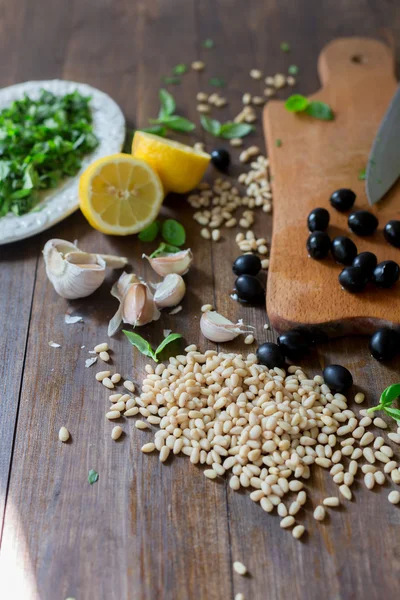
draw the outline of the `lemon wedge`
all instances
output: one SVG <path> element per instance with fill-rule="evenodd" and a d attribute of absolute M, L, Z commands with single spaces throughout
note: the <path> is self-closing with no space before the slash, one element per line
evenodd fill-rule
<path fill-rule="evenodd" d="M 98 159 L 88 167 L 80 177 L 79 188 L 80 209 L 92 227 L 106 234 L 121 235 L 127 235 L 137 233 L 153 222 L 159 212 L 164 196 L 162 184 L 156 172 L 146 162 L 136 159 L 132 155 L 120 153 Z"/>
<path fill-rule="evenodd" d="M 158 174 L 162 182 L 166 192 L 186 193 L 197 187 L 203 177 L 211 158 L 209 154 L 196 150 L 192 147 L 142 131 L 136 131 L 132 143 L 132 155 L 136 158 L 140 159 L 148 163 Z"/>

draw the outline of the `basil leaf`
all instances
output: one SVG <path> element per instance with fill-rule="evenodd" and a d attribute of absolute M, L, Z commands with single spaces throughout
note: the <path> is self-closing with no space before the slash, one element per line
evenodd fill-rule
<path fill-rule="evenodd" d="M 280 49 L 284 52 L 289 52 L 290 50 L 290 44 L 287 42 L 282 42 L 280 45 Z"/>
<path fill-rule="evenodd" d="M 305 109 L 306 113 L 314 118 L 321 120 L 333 120 L 334 116 L 333 112 L 330 106 L 324 102 L 318 101 L 312 101 Z"/>
<path fill-rule="evenodd" d="M 99 475 L 95 470 L 91 469 L 90 469 L 88 473 L 88 483 L 92 485 L 93 484 L 98 481 L 99 477 Z"/>
<path fill-rule="evenodd" d="M 166 90 L 162 88 L 159 92 L 160 103 L 161 105 L 159 116 L 159 119 L 162 119 L 167 116 L 173 115 L 176 108 L 176 104 L 174 99 L 172 95 Z"/>
<path fill-rule="evenodd" d="M 204 48 L 209 49 L 213 48 L 214 47 L 214 43 L 212 39 L 208 38 L 209 39 L 204 40 L 203 45 Z"/>
<path fill-rule="evenodd" d="M 155 134 L 153 135 L 157 135 L 161 137 L 165 137 L 167 132 L 167 129 L 161 125 L 156 125 L 140 129 L 139 131 Z"/>
<path fill-rule="evenodd" d="M 391 405 L 400 395 L 400 383 L 398 383 L 387 387 L 382 393 L 380 399 L 380 404 L 383 406 Z"/>
<path fill-rule="evenodd" d="M 383 409 L 385 413 L 395 420 L 399 423 L 400 421 L 400 409 L 397 409 L 385 406 Z"/>
<path fill-rule="evenodd" d="M 221 125 L 220 132 L 220 137 L 226 139 L 239 138 L 243 137 L 247 135 L 254 130 L 253 126 L 249 124 L 241 123 L 227 122 Z"/>
<path fill-rule="evenodd" d="M 167 76 L 163 78 L 163 80 L 164 84 L 169 85 L 169 84 L 176 85 L 181 83 L 181 79 L 179 77 L 175 76 Z"/>
<path fill-rule="evenodd" d="M 158 234 L 160 226 L 158 221 L 154 221 L 154 222 L 144 229 L 138 234 L 138 238 L 140 241 L 147 242 L 151 242 L 155 240 Z"/>
<path fill-rule="evenodd" d="M 226 84 L 223 78 L 214 77 L 209 79 L 209 84 L 215 87 L 224 87 Z"/>
<path fill-rule="evenodd" d="M 155 351 L 155 355 L 157 356 L 167 345 L 171 343 L 177 339 L 182 338 L 182 335 L 177 333 L 171 333 L 161 342 Z"/>
<path fill-rule="evenodd" d="M 182 132 L 192 132 L 195 128 L 195 124 L 183 117 L 174 115 L 169 117 L 162 119 L 162 123 L 167 126 L 167 128 L 175 131 Z"/>
<path fill-rule="evenodd" d="M 186 237 L 186 233 L 184 228 L 178 221 L 171 219 L 167 219 L 162 226 L 162 235 L 165 241 L 169 244 L 176 246 L 181 246 L 185 243 Z"/>
<path fill-rule="evenodd" d="M 137 348 L 142 354 L 151 358 L 157 362 L 156 357 L 150 344 L 146 340 L 136 333 L 125 330 L 122 331 L 126 336 L 131 344 Z"/>
<path fill-rule="evenodd" d="M 185 64 L 177 64 L 172 70 L 175 75 L 181 75 L 186 73 L 188 69 L 187 65 Z"/>
<path fill-rule="evenodd" d="M 366 178 L 366 170 L 365 168 L 361 170 L 358 175 L 358 180 L 361 181 L 365 180 Z"/>
<path fill-rule="evenodd" d="M 308 99 L 304 96 L 299 94 L 294 94 L 287 99 L 285 103 L 285 108 L 290 112 L 300 112 L 304 111 L 308 107 L 310 103 Z"/>
<path fill-rule="evenodd" d="M 214 119 L 211 118 L 204 115 L 201 115 L 200 120 L 202 126 L 207 132 L 216 137 L 220 136 L 221 128 L 221 124 L 218 120 Z"/>
<path fill-rule="evenodd" d="M 173 254 L 181 251 L 181 248 L 162 242 L 159 246 L 150 256 L 150 258 L 154 258 L 158 256 L 162 256 L 170 254 Z"/>
<path fill-rule="evenodd" d="M 299 70 L 298 66 L 294 65 L 290 65 L 288 69 L 288 73 L 293 76 L 297 75 L 299 71 Z"/>

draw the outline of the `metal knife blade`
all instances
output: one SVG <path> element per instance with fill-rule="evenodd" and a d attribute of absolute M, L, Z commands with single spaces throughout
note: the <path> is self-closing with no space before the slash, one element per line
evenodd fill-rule
<path fill-rule="evenodd" d="M 400 86 L 399 86 L 380 125 L 371 150 L 366 171 L 366 190 L 368 201 L 372 205 L 380 201 L 383 197 L 391 188 L 400 176 Z"/>

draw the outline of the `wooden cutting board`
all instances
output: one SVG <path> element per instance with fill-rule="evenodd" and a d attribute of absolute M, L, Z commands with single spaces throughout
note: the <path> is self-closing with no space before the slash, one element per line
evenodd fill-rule
<path fill-rule="evenodd" d="M 330 206 L 329 197 L 338 188 L 351 188 L 357 196 L 353 210 L 370 209 L 365 193 L 365 182 L 358 179 L 360 173 L 366 166 L 370 149 L 378 128 L 397 86 L 394 71 L 394 58 L 388 47 L 376 40 L 360 38 L 337 39 L 323 49 L 318 59 L 318 70 L 323 88 L 310 98 L 327 102 L 334 109 L 335 117 L 334 121 L 319 121 L 308 116 L 289 113 L 281 101 L 270 101 L 264 110 L 264 124 L 271 167 L 274 204 L 272 247 L 267 289 L 267 310 L 272 325 L 280 332 L 299 326 L 320 330 L 333 337 L 353 333 L 370 333 L 383 324 L 400 324 L 400 282 L 388 291 L 370 287 L 360 294 L 351 294 L 343 290 L 337 279 L 342 267 L 329 258 L 323 261 L 317 261 L 307 257 L 306 244 L 308 233 L 306 221 L 309 212 L 316 207 L 326 207 L 332 215 L 328 232 L 332 238 L 338 235 L 348 235 L 356 244 L 359 252 L 369 250 L 377 254 L 378 261 L 390 259 L 400 262 L 400 250 L 386 244 L 382 229 L 389 219 L 400 219 L 400 184 L 395 186 L 386 199 L 371 209 L 379 219 L 379 229 L 372 237 L 362 238 L 354 235 L 347 227 L 348 214 L 339 213 Z M 276 144 L 277 138 L 283 142 L 279 148 Z"/>

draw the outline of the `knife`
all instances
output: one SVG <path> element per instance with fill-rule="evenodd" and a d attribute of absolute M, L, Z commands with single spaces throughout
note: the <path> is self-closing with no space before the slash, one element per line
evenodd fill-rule
<path fill-rule="evenodd" d="M 366 191 L 369 204 L 372 205 L 380 201 L 395 183 L 400 176 L 400 86 L 399 86 L 380 125 L 379 129 L 371 150 L 366 171 Z"/>

